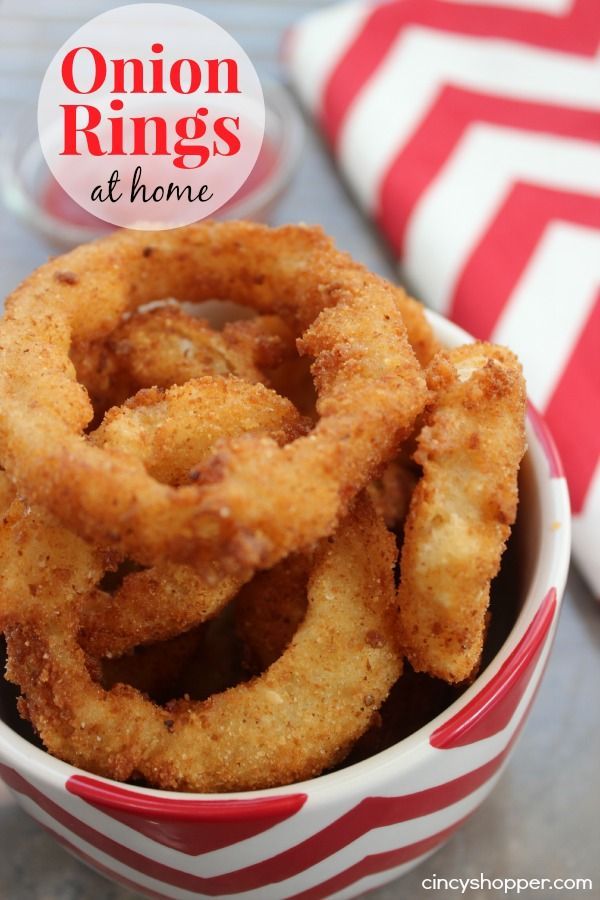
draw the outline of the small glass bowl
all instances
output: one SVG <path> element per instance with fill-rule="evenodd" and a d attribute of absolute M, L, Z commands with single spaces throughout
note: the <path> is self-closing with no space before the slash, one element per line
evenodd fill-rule
<path fill-rule="evenodd" d="M 80 222 L 76 221 L 78 207 L 57 187 L 71 208 L 72 220 L 53 212 L 43 203 L 44 193 L 52 183 L 52 177 L 41 151 L 37 133 L 37 117 L 35 109 L 28 109 L 25 115 L 15 123 L 11 133 L 2 135 L 0 142 L 0 194 L 7 208 L 29 227 L 38 233 L 55 249 L 63 251 L 106 234 L 114 227 L 101 220 L 92 220 L 83 209 Z M 304 123 L 295 103 L 287 89 L 278 82 L 263 83 L 266 117 L 263 147 L 253 171 L 238 193 L 222 207 L 215 217 L 219 219 L 246 219 L 268 223 L 276 207 L 288 188 L 298 164 L 304 141 Z"/>

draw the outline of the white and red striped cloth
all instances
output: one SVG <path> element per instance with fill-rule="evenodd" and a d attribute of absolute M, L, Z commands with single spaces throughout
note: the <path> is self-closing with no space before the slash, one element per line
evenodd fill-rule
<path fill-rule="evenodd" d="M 574 553 L 594 592 L 600 592 L 600 0 L 397 0 L 375 4 L 358 0 L 318 10 L 296 25 L 285 42 L 284 59 L 301 100 L 321 125 L 341 169 L 362 208 L 374 219 L 394 249 L 404 278 L 423 301 L 479 337 L 511 346 L 524 363 L 530 398 L 544 414 L 559 446 L 569 483 L 574 519 Z"/>

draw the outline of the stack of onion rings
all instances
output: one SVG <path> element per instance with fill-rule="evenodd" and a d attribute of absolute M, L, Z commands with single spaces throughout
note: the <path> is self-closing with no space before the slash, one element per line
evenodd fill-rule
<path fill-rule="evenodd" d="M 146 565 L 165 560 L 201 565 L 218 556 L 232 567 L 268 567 L 292 551 L 307 547 L 333 530 L 358 493 L 397 450 L 427 399 L 426 381 L 406 336 L 397 290 L 338 252 L 317 228 L 285 227 L 270 232 L 262 226 L 240 223 L 201 224 L 165 233 L 124 232 L 78 249 L 38 270 L 8 298 L 0 332 L 0 451 L 8 474 L 27 489 L 29 501 L 43 504 L 65 524 L 90 539 L 132 555 Z M 158 483 L 137 460 L 81 439 L 92 414 L 88 394 L 75 377 L 69 354 L 71 345 L 97 340 L 111 333 L 124 315 L 144 303 L 172 295 L 195 302 L 215 298 L 233 300 L 265 313 L 280 313 L 297 332 L 300 352 L 312 355 L 319 419 L 311 433 L 281 448 L 268 436 L 233 440 L 205 466 L 196 484 L 176 488 Z M 315 502 L 298 503 L 297 484 L 303 484 Z"/>
<path fill-rule="evenodd" d="M 514 511 L 510 504 L 519 460 L 520 372 L 507 352 L 487 347 L 441 355 L 419 303 L 338 252 L 320 230 L 297 225 L 274 230 L 245 223 L 204 224 L 165 233 L 120 233 L 46 264 L 9 297 L 0 329 L 0 625 L 7 639 L 7 676 L 21 687 L 20 711 L 34 726 L 50 753 L 92 772 L 176 790 L 218 791 L 262 788 L 313 776 L 342 760 L 372 723 L 401 672 L 403 651 L 414 665 L 453 682 L 469 677 L 480 656 L 486 597 Z M 427 452 L 438 419 L 463 401 L 469 412 L 457 423 L 457 445 L 485 433 L 475 465 L 479 473 L 495 473 L 494 433 L 506 431 L 508 415 L 516 417 L 511 452 L 502 454 L 503 528 L 489 527 L 486 563 L 470 580 L 478 600 L 471 641 L 442 665 L 426 660 L 418 644 L 429 615 L 425 602 L 415 614 L 417 592 L 429 590 L 418 554 L 419 528 L 435 530 L 425 498 L 435 482 Z M 217 299 L 254 309 L 255 316 L 226 323 L 220 332 L 179 304 Z M 481 368 L 472 355 L 512 375 L 505 391 L 497 370 L 487 389 L 463 374 L 465 367 Z M 221 630 L 225 637 L 222 672 L 201 673 L 210 635 Z M 457 380 L 478 384 L 480 404 L 454 395 Z M 404 539 L 402 581 L 396 597 L 397 546 Z M 448 456 L 449 475 L 460 458 Z"/>

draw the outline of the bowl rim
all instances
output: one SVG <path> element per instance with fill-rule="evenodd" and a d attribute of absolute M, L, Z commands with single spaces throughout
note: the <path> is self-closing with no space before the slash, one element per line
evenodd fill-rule
<path fill-rule="evenodd" d="M 121 789 L 127 797 L 108 796 L 101 801 L 107 805 L 131 811 L 135 808 L 135 798 L 161 800 L 167 808 L 170 801 L 176 801 L 179 807 L 187 802 L 222 803 L 226 801 L 248 801 L 302 794 L 310 796 L 313 803 L 351 791 L 359 784 L 365 792 L 371 784 L 380 782 L 388 769 L 397 777 L 407 770 L 415 757 L 422 758 L 424 748 L 431 750 L 429 739 L 433 732 L 467 706 L 496 676 L 529 628 L 542 600 L 553 587 L 556 592 L 556 608 L 553 618 L 553 631 L 557 621 L 569 567 L 571 539 L 571 520 L 569 496 L 559 456 L 550 433 L 540 414 L 529 404 L 526 423 L 528 446 L 540 509 L 540 538 L 529 586 L 521 609 L 505 641 L 484 670 L 454 702 L 422 727 L 391 747 L 346 768 L 299 782 L 272 788 L 226 793 L 201 793 L 170 791 L 127 784 L 90 773 L 55 758 L 27 741 L 0 719 L 0 761 L 14 765 L 19 772 L 27 771 L 36 782 L 64 790 L 70 777 L 91 778 L 97 784 Z M 474 341 L 473 337 L 458 326 L 431 310 L 425 310 L 439 340 L 451 347 Z M 489 702 L 501 691 L 504 683 L 500 679 Z M 543 528 L 544 523 L 560 523 L 560 528 Z"/>

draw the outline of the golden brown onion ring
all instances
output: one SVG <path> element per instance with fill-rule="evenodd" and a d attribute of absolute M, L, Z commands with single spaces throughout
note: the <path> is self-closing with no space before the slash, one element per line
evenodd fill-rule
<path fill-rule="evenodd" d="M 244 433 L 262 432 L 281 445 L 305 431 L 305 424 L 291 403 L 261 384 L 250 384 L 235 378 L 218 378 L 206 376 L 163 391 L 152 389 L 142 391 L 123 406 L 109 411 L 102 424 L 90 437 L 93 442 L 139 459 L 154 477 L 166 484 L 186 483 L 194 465 L 202 462 L 219 440 Z M 81 618 L 81 638 L 83 646 L 92 656 L 120 655 L 138 645 L 170 638 L 216 615 L 250 576 L 250 571 L 223 572 L 218 560 L 199 568 L 166 562 L 126 576 L 118 590 L 111 596 L 98 590 L 92 592 L 83 607 Z"/>
<path fill-rule="evenodd" d="M 85 650 L 94 657 L 118 656 L 139 645 L 171 638 L 216 615 L 251 575 L 251 571 L 224 572 L 216 560 L 199 569 L 179 564 L 165 563 L 127 575 L 114 595 L 90 587 L 100 576 L 98 567 L 107 556 L 93 549 L 38 508 L 28 512 L 17 501 L 0 529 L 0 628 L 8 618 L 35 601 L 37 578 L 54 579 L 54 571 L 38 561 L 60 552 L 56 589 L 61 591 L 64 580 L 80 579 L 80 570 L 90 571 L 85 584 L 90 592 L 82 608 L 80 637 Z M 166 480 L 184 480 L 195 463 L 202 460 L 216 441 L 249 430 L 257 430 L 282 443 L 303 431 L 305 424 L 291 403 L 260 384 L 251 384 L 235 379 L 205 377 L 165 391 L 145 390 L 124 407 L 112 409 L 92 437 L 99 445 L 114 447 L 116 452 L 137 456 L 152 473 Z M 21 529 L 27 527 L 32 538 L 26 545 L 34 558 L 25 560 L 20 554 Z M 31 585 L 19 580 L 17 573 L 23 564 L 29 569 Z M 115 556 L 106 565 L 118 562 Z"/>
<path fill-rule="evenodd" d="M 182 790 L 217 791 L 261 788 L 314 776 L 343 757 L 357 737 L 363 733 L 401 671 L 401 659 L 394 640 L 394 541 L 368 501 L 363 497 L 335 536 L 320 545 L 309 581 L 307 614 L 287 650 L 262 676 L 200 702 L 180 701 L 161 709 L 132 688 L 120 684 L 107 692 L 92 680 L 77 640 L 80 607 L 75 594 L 67 588 L 51 597 L 39 596 L 34 609 L 7 631 L 8 677 L 20 686 L 24 696 L 19 708 L 31 721 L 51 753 L 89 771 L 123 780 L 135 775 L 158 787 Z"/>
<path fill-rule="evenodd" d="M 251 384 L 240 379 L 204 376 L 164 390 L 157 388 L 142 390 L 122 406 L 109 410 L 99 428 L 90 434 L 89 441 L 95 445 L 129 457 L 142 463 L 150 475 L 161 483 L 169 485 L 189 484 L 191 470 L 206 461 L 220 440 L 253 433 L 265 434 L 279 445 L 284 445 L 306 431 L 307 426 L 291 402 L 259 383 Z"/>
<path fill-rule="evenodd" d="M 66 528 L 43 509 L 28 507 L 14 498 L 0 521 L 0 632 L 14 623 L 36 617 L 41 602 L 51 614 L 60 607 L 62 593 L 71 596 L 85 596 L 107 572 L 114 568 L 117 560 L 87 543 Z"/>
<path fill-rule="evenodd" d="M 501 556 L 516 515 L 518 467 L 525 450 L 525 389 L 521 368 L 515 356 L 508 349 L 480 343 L 465 346 L 434 358 L 428 373 L 428 382 L 435 395 L 419 437 L 415 461 L 423 467 L 423 475 L 414 492 L 405 526 L 399 595 L 403 647 L 413 668 L 454 683 L 470 678 L 479 663 L 483 646 L 491 580 L 499 569 Z"/>
<path fill-rule="evenodd" d="M 233 598 L 249 576 L 245 574 L 220 574 L 217 564 L 209 573 L 180 564 L 164 563 L 145 570 L 129 574 L 113 595 L 98 589 L 90 591 L 82 606 L 80 618 L 80 642 L 87 653 L 96 658 L 121 655 L 140 645 L 162 641 L 176 636 L 200 623 L 213 618 Z"/>
<path fill-rule="evenodd" d="M 149 310 L 135 312 L 123 320 L 108 336 L 92 341 L 79 341 L 72 346 L 70 354 L 79 380 L 86 387 L 96 410 L 105 411 L 112 406 L 119 405 L 143 388 L 158 387 L 166 388 L 205 375 L 236 376 L 252 383 L 267 382 L 266 370 L 273 368 L 296 353 L 294 333 L 278 316 L 256 316 L 250 320 L 230 323 L 220 332 L 210 327 L 207 321 L 186 314 L 177 303 L 169 303 Z"/>
<path fill-rule="evenodd" d="M 409 345 L 398 302 L 399 291 L 337 251 L 319 229 L 289 226 L 273 230 L 249 223 L 206 223 L 159 233 L 119 232 L 44 265 L 10 296 L 0 328 L 0 452 L 6 468 L 30 501 L 40 503 L 87 538 L 112 546 L 147 565 L 165 559 L 201 566 L 218 555 L 232 568 L 270 566 L 295 549 L 304 549 L 332 530 L 358 492 L 393 454 L 426 401 L 427 393 L 422 371 Z M 94 340 L 110 334 L 127 311 L 168 295 L 195 301 L 225 297 L 263 312 L 280 314 L 301 333 L 300 351 L 313 356 L 320 420 L 311 433 L 282 448 L 267 438 L 245 437 L 241 451 L 234 444 L 209 469 L 209 483 L 173 488 L 154 480 L 141 463 L 87 441 L 82 434 L 92 415 L 87 391 L 76 382 L 69 352 L 72 342 Z"/>

